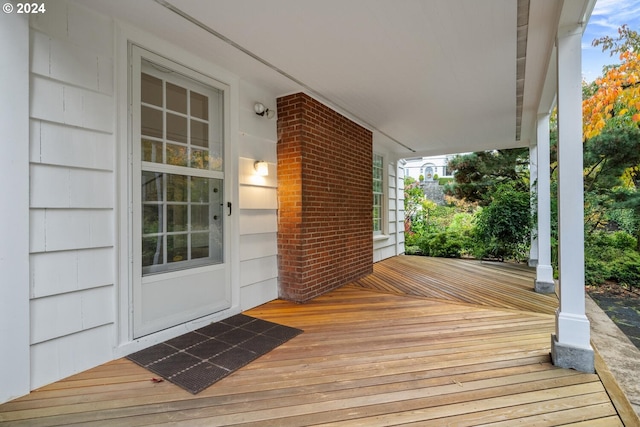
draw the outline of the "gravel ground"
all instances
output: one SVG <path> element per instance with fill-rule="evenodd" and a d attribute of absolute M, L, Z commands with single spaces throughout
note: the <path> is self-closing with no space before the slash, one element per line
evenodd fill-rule
<path fill-rule="evenodd" d="M 607 284 L 597 287 L 589 287 L 587 290 L 589 294 L 598 305 L 611 319 L 629 338 L 636 347 L 640 350 L 640 291 L 633 292 L 614 284 Z"/>

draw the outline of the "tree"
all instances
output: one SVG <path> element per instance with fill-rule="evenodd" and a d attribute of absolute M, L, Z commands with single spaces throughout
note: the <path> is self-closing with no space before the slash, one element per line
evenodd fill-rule
<path fill-rule="evenodd" d="M 449 168 L 455 170 L 454 182 L 445 186 L 445 193 L 470 202 L 476 202 L 483 206 L 491 203 L 491 195 L 500 184 L 510 182 L 516 190 L 529 192 L 528 149 L 513 149 L 487 151 L 455 156 L 449 162 Z"/>
<path fill-rule="evenodd" d="M 588 215 L 585 219 L 585 223 L 591 230 L 595 230 L 606 223 L 611 216 L 607 214 L 613 210 L 630 210 L 636 217 L 640 217 L 640 194 L 637 190 L 637 186 L 640 180 L 640 168 L 631 165 L 640 165 L 640 128 L 635 127 L 607 128 L 585 143 L 584 157 L 585 175 L 585 198 L 587 205 L 585 211 Z M 640 229 L 636 226 L 634 232 L 635 236 L 639 242 L 637 246 L 640 250 Z"/>
<path fill-rule="evenodd" d="M 583 85 L 583 113 L 585 184 L 585 207 L 587 231 L 594 231 L 606 224 L 611 212 L 617 210 L 629 210 L 636 216 L 640 215 L 640 197 L 637 191 L 640 175 L 640 69 L 640 35 L 625 25 L 618 29 L 618 38 L 604 37 L 593 41 L 593 45 L 610 51 L 611 55 L 618 54 L 621 63 L 604 68 L 604 76 L 590 85 Z M 640 237 L 636 226 L 635 233 L 640 249 Z"/>
<path fill-rule="evenodd" d="M 420 208 L 422 201 L 424 197 L 424 193 L 415 179 L 411 177 L 405 177 L 404 184 L 404 192 L 405 228 L 405 232 L 409 233 L 411 230 L 412 221 L 415 217 Z"/>
<path fill-rule="evenodd" d="M 500 184 L 491 197 L 491 202 L 488 206 L 484 207 L 478 216 L 476 233 L 479 243 L 476 257 L 489 257 L 501 259 L 510 258 L 520 261 L 527 258 L 530 240 L 531 218 L 530 201 L 528 192 L 524 192 L 517 189 L 510 183 Z"/>
<path fill-rule="evenodd" d="M 605 36 L 594 40 L 592 43 L 593 47 L 602 46 L 602 52 L 609 50 L 611 57 L 615 54 L 620 54 L 627 51 L 631 51 L 640 52 L 640 35 L 636 31 L 632 30 L 625 24 L 618 29 L 618 37 Z M 612 66 L 605 66 L 605 70 L 606 70 Z"/>
<path fill-rule="evenodd" d="M 640 194 L 637 190 L 640 176 L 640 57 L 640 35 L 625 25 L 618 30 L 618 38 L 604 37 L 593 41 L 593 46 L 602 46 L 603 51 L 609 50 L 611 55 L 617 54 L 621 63 L 604 67 L 603 76 L 592 83 L 583 85 L 583 123 L 585 182 L 585 282 L 598 284 L 609 278 L 631 286 L 638 286 L 640 282 L 640 202 Z"/>
<path fill-rule="evenodd" d="M 590 85 L 583 86 L 583 95 L 588 95 L 583 102 L 583 131 L 585 140 L 596 136 L 606 128 L 635 127 L 640 121 L 640 35 L 625 25 L 618 29 L 619 36 L 617 38 L 605 37 L 593 41 L 593 46 L 602 46 L 603 51 L 609 50 L 611 55 L 618 54 L 621 64 L 605 67 L 603 76 Z"/>

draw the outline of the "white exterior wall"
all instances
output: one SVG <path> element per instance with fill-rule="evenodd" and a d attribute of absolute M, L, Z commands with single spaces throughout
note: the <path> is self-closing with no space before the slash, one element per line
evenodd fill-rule
<path fill-rule="evenodd" d="M 240 109 L 238 146 L 239 166 L 239 247 L 240 269 L 240 302 L 242 311 L 278 298 L 277 228 L 277 116 L 270 119 L 256 115 L 254 111 L 254 104 L 259 101 L 269 108 L 275 110 L 276 106 L 276 96 L 265 92 L 248 83 L 241 81 L 240 92 Z M 254 162 L 259 160 L 267 161 L 269 169 L 269 175 L 265 177 L 255 175 Z"/>
<path fill-rule="evenodd" d="M 451 155 L 443 155 L 441 156 L 434 156 L 418 158 L 406 159 L 406 163 L 404 167 L 404 176 L 409 176 L 418 181 L 420 176 L 425 174 L 424 165 L 431 165 L 434 169 L 434 174 L 437 174 L 440 178 L 445 177 L 452 177 L 452 175 L 446 175 L 449 158 L 454 157 Z"/>
<path fill-rule="evenodd" d="M 392 157 L 381 142 L 384 138 L 383 136 L 374 131 L 373 140 L 374 152 L 383 156 L 385 164 L 384 176 L 386 192 L 384 198 L 384 202 L 387 206 L 385 213 L 383 235 L 374 235 L 373 240 L 373 263 L 378 262 L 387 258 L 402 254 L 404 253 L 404 170 L 402 165 Z"/>
<path fill-rule="evenodd" d="M 114 34 L 119 25 L 111 19 L 72 3 L 48 1 L 46 14 L 33 16 L 30 25 L 30 91 L 29 148 L 29 329 L 30 343 L 30 388 L 33 389 L 95 366 L 137 349 L 137 344 L 127 345 L 125 317 L 127 299 L 122 294 L 128 287 L 126 268 L 120 253 L 128 250 L 118 239 L 118 233 L 126 233 L 127 225 L 123 224 L 122 189 L 126 182 L 126 167 L 117 163 L 128 143 L 115 131 L 122 125 L 116 112 L 128 102 L 116 88 L 116 75 L 126 75 L 126 61 L 117 61 Z M 252 109 L 257 100 L 275 108 L 276 97 L 242 81 L 238 86 L 241 98 L 231 113 L 240 135 L 233 139 L 237 176 L 230 176 L 234 183 L 234 216 L 239 224 L 239 235 L 232 236 L 232 244 L 239 255 L 233 280 L 235 313 L 277 298 L 277 255 L 276 120 L 257 116 Z M 257 177 L 253 172 L 254 160 L 267 160 L 270 166 L 269 177 Z M 164 53 L 171 59 L 171 49 Z"/>
<path fill-rule="evenodd" d="M 0 93 L 7 102 L 0 102 L 0 128 L 2 132 L 2 155 L 0 159 L 0 364 L 0 403 L 27 393 L 30 389 L 29 316 L 29 211 L 28 205 L 29 183 L 29 149 L 28 145 L 29 127 L 29 36 L 28 16 L 3 13 L 0 17 L 0 49 L 5 59 L 0 69 Z"/>
<path fill-rule="evenodd" d="M 31 63 L 29 148 L 30 152 L 30 189 L 29 193 L 30 227 L 30 327 L 31 389 L 35 388 L 110 360 L 114 343 L 115 299 L 115 228 L 114 167 L 115 139 L 114 135 L 113 26 L 111 20 L 84 9 L 61 2 L 47 2 L 47 14 L 32 15 L 30 38 Z"/>
<path fill-rule="evenodd" d="M 395 190 L 396 194 L 396 234 L 397 238 L 396 245 L 396 255 L 404 254 L 405 250 L 405 206 L 404 202 L 405 198 L 404 187 L 404 181 L 405 175 L 404 166 L 402 162 L 399 161 L 395 163 L 396 173 L 396 186 Z"/>
<path fill-rule="evenodd" d="M 14 264 L 25 280 L 14 277 L 16 284 L 7 300 L 18 312 L 11 315 L 15 322 L 13 334 L 3 334 L 3 347 L 14 349 L 3 353 L 3 360 L 20 359 L 23 366 L 14 373 L 20 380 L 2 374 L 11 384 L 0 397 L 1 402 L 116 358 L 184 331 L 185 327 L 161 332 L 144 341 L 131 339 L 128 214 L 127 78 L 126 37 L 122 36 L 123 28 L 141 43 L 162 46 L 164 55 L 178 62 L 190 55 L 167 43 L 76 4 L 63 1 L 47 2 L 47 14 L 31 16 L 28 32 L 29 49 L 23 60 L 25 69 L 29 60 L 29 96 L 25 94 L 24 111 L 23 141 L 24 161 L 20 167 L 24 176 L 4 168 L 12 176 L 3 180 L 9 184 L 14 177 L 23 184 L 24 202 L 17 196 L 11 200 L 18 205 L 13 211 L 23 218 L 24 267 Z M 229 179 L 233 179 L 233 204 L 232 269 L 233 308 L 211 317 L 220 318 L 251 308 L 277 298 L 278 269 L 277 254 L 277 118 L 258 117 L 252 109 L 256 101 L 275 109 L 277 95 L 243 81 L 199 58 L 196 65 L 211 73 L 220 72 L 222 80 L 232 84 L 231 139 L 233 157 Z M 383 147 L 375 150 L 384 156 L 387 212 L 385 235 L 374 240 L 374 261 L 378 261 L 404 252 L 403 170 Z M 256 160 L 268 161 L 270 175 L 261 178 L 254 173 L 253 165 Z M 11 245 L 19 258 L 20 242 Z M 18 220 L 14 231 L 20 232 Z M 20 190 L 19 182 L 11 187 Z"/>

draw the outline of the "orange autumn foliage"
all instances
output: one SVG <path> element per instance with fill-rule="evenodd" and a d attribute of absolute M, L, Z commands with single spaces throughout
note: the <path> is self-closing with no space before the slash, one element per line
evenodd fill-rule
<path fill-rule="evenodd" d="M 610 119 L 614 117 L 627 117 L 630 121 L 635 123 L 640 122 L 640 56 L 637 52 L 625 51 L 620 54 L 621 64 L 608 70 L 604 76 L 596 80 L 597 89 L 593 95 L 583 101 L 583 139 L 589 139 L 599 134 L 605 127 Z"/>

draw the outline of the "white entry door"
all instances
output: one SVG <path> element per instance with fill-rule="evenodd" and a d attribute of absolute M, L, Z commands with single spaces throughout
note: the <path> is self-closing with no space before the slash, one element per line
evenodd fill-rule
<path fill-rule="evenodd" d="M 230 193 L 225 175 L 226 108 L 225 97 L 226 87 L 216 81 L 140 48 L 131 46 L 131 86 L 132 176 L 133 322 L 133 334 L 135 338 L 177 325 L 223 310 L 231 305 L 228 222 L 232 207 L 224 196 Z"/>

